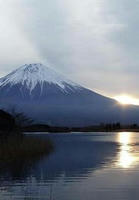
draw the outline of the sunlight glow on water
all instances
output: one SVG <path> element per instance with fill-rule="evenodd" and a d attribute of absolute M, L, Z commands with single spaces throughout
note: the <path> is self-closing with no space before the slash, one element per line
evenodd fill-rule
<path fill-rule="evenodd" d="M 132 132 L 122 132 L 118 133 L 118 139 L 121 145 L 121 148 L 119 158 L 119 164 L 118 162 L 119 166 L 120 166 L 124 168 L 129 168 L 135 163 L 137 158 L 136 158 L 132 152 L 132 145 L 131 147 L 132 139 Z"/>

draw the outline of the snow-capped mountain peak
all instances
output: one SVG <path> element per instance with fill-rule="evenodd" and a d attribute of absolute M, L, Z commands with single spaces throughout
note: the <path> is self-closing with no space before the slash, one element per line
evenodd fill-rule
<path fill-rule="evenodd" d="M 9 84 L 12 86 L 20 83 L 22 86 L 26 86 L 30 91 L 30 92 L 35 88 L 37 84 L 40 84 L 42 90 L 42 88 L 44 83 L 53 84 L 54 84 L 64 90 L 66 85 L 70 85 L 72 87 L 80 87 L 80 86 L 67 79 L 62 75 L 56 72 L 52 69 L 40 63 L 35 63 L 33 64 L 26 64 L 20 67 L 11 73 L 4 77 L 0 79 L 0 87 Z"/>
<path fill-rule="evenodd" d="M 136 123 L 139 118 L 139 108 L 135 107 L 128 107 L 124 109 L 116 103 L 116 101 L 98 94 L 86 88 L 72 82 L 50 68 L 39 63 L 37 64 L 25 64 L 6 76 L 0 79 L 0 108 L 6 110 L 10 112 L 14 109 L 18 112 L 22 112 L 37 123 L 53 125 L 54 126 L 63 126 L 72 127 L 89 126 L 93 124 L 104 123 L 111 123 L 119 121 L 125 124 L 128 123 Z"/>

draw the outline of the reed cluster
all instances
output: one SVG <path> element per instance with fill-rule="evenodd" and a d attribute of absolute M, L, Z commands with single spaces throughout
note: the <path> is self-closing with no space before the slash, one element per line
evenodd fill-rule
<path fill-rule="evenodd" d="M 52 142 L 48 139 L 40 139 L 36 137 L 26 136 L 22 135 L 16 136 L 18 135 L 10 137 L 2 139 L 0 139 L 0 163 L 6 162 L 6 163 L 19 160 L 24 160 L 35 159 L 43 156 L 49 154 L 52 150 L 53 152 L 53 146 Z"/>

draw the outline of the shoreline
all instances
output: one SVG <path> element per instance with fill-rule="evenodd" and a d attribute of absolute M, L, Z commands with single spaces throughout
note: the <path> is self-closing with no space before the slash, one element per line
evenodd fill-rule
<path fill-rule="evenodd" d="M 36 133 L 36 132 L 48 134 L 53 133 L 51 134 L 56 133 L 74 133 L 72 132 L 77 133 L 90 133 L 95 132 L 93 133 L 98 132 L 112 132 L 110 133 L 115 132 L 113 133 L 120 132 L 134 132 L 138 133 L 139 131 L 139 129 L 122 129 L 108 130 L 102 129 L 104 130 L 100 129 L 96 129 L 98 130 L 92 129 L 88 130 L 84 128 L 78 128 L 80 129 L 76 128 L 69 128 L 68 130 L 64 130 L 59 128 L 58 130 L 54 129 L 53 131 L 52 129 L 50 130 L 45 129 L 47 130 L 38 130 L 40 129 L 32 130 L 27 130 L 25 129 L 23 130 L 24 134 L 32 133 Z"/>

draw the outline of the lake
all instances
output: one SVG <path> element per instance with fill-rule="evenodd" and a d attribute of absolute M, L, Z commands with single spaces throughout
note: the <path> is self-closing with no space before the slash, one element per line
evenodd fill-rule
<path fill-rule="evenodd" d="M 8 168 L 0 170 L 0 200 L 42 200 L 97 200 L 139 200 L 139 133 L 125 132 L 120 132 L 118 133 L 62 133 L 54 134 L 56 133 L 48 134 L 36 134 L 32 136 L 46 139 L 48 137 L 54 142 L 55 148 L 54 152 L 47 156 L 29 163 L 16 163 Z"/>

